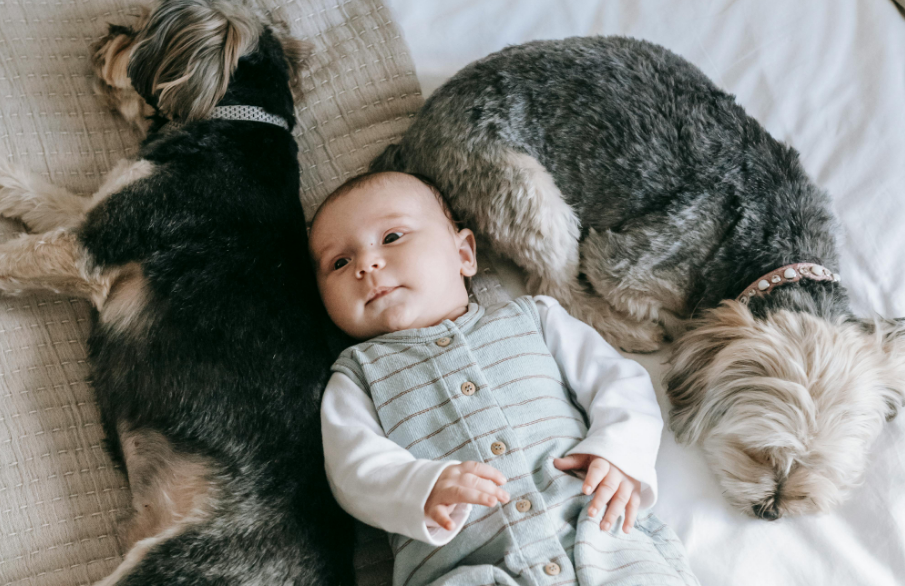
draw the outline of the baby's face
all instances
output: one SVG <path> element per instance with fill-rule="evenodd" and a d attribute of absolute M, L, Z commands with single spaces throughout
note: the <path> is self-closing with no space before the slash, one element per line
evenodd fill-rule
<path fill-rule="evenodd" d="M 468 297 L 463 278 L 476 272 L 474 237 L 470 230 L 456 231 L 430 189 L 414 177 L 397 173 L 387 173 L 379 176 L 334 200 L 318 213 L 310 232 L 310 246 L 314 258 L 318 285 L 328 313 L 338 327 L 355 339 L 366 339 L 389 332 L 435 325 L 446 319 L 455 319 L 467 309 Z"/>

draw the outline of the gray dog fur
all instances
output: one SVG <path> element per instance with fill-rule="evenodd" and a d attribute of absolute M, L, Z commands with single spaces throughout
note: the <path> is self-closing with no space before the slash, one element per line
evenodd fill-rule
<path fill-rule="evenodd" d="M 808 178 L 794 149 L 775 140 L 729 96 L 691 64 L 660 46 L 620 36 L 536 42 L 509 48 L 467 66 L 431 96 L 400 144 L 389 147 L 372 165 L 372 169 L 418 173 L 434 181 L 461 220 L 487 238 L 493 247 L 527 270 L 530 290 L 557 297 L 573 314 L 596 327 L 611 343 L 629 351 L 654 351 L 665 339 L 678 338 L 666 384 L 673 408 L 670 421 L 680 440 L 700 442 L 730 501 L 748 513 L 767 519 L 828 509 L 843 499 L 862 473 L 866 453 L 882 425 L 902 402 L 905 356 L 902 327 L 887 319 L 866 323 L 852 316 L 846 291 L 838 282 L 798 281 L 744 305 L 732 301 L 756 278 L 787 264 L 812 261 L 837 273 L 836 228 L 827 195 Z"/>

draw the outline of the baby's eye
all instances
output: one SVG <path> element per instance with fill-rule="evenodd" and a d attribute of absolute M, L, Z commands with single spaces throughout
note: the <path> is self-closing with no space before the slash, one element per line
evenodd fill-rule
<path fill-rule="evenodd" d="M 350 262 L 346 258 L 342 258 L 335 261 L 335 262 L 333 266 L 333 270 L 338 270 Z"/>
<path fill-rule="evenodd" d="M 393 242 L 401 238 L 402 234 L 398 232 L 393 232 L 386 235 L 383 242 L 384 244 L 388 244 Z"/>

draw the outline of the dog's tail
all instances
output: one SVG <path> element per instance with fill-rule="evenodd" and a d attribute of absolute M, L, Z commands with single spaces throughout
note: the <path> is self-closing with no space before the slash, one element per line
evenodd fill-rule
<path fill-rule="evenodd" d="M 391 144 L 369 164 L 369 171 L 374 172 L 393 171 L 408 172 L 403 146 L 402 144 Z"/>

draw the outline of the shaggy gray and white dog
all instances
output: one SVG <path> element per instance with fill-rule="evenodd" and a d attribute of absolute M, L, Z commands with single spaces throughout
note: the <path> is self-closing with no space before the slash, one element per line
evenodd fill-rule
<path fill-rule="evenodd" d="M 612 37 L 540 42 L 511 47 L 468 66 L 432 95 L 399 145 L 388 147 L 371 168 L 419 173 L 434 180 L 459 216 L 529 273 L 529 289 L 559 298 L 576 316 L 594 325 L 613 344 L 629 351 L 654 351 L 666 338 L 677 338 L 667 377 L 668 396 L 672 402 L 671 425 L 680 441 L 700 442 L 730 501 L 745 512 L 765 519 L 825 510 L 840 502 L 861 477 L 871 445 L 886 420 L 894 416 L 905 392 L 905 339 L 902 326 L 890 320 L 861 321 L 852 316 L 846 291 L 839 282 L 834 222 L 827 195 L 807 177 L 793 149 L 776 141 L 733 100 L 688 62 L 656 45 L 626 38 Z"/>

